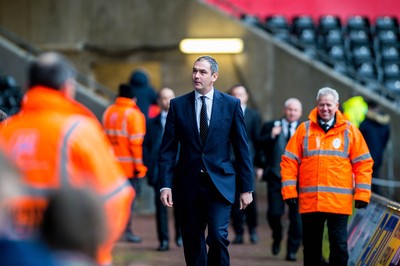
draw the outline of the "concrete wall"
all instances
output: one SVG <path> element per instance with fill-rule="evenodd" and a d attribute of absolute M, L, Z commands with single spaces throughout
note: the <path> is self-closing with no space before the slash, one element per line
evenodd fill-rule
<path fill-rule="evenodd" d="M 392 117 L 392 136 L 400 135 L 400 109 L 388 101 L 380 98 L 323 65 L 304 56 L 291 47 L 278 42 L 260 29 L 245 25 L 238 21 L 201 2 L 180 0 L 169 1 L 161 0 L 119 0 L 115 1 L 97 0 L 34 0 L 0 0 L 0 26 L 5 27 L 40 48 L 46 50 L 57 50 L 63 52 L 73 60 L 80 71 L 114 90 L 118 83 L 127 81 L 128 75 L 135 67 L 150 66 L 150 76 L 156 89 L 166 85 L 174 89 L 178 95 L 191 90 L 191 70 L 193 62 L 199 55 L 184 55 L 178 49 L 178 44 L 181 39 L 188 37 L 238 37 L 243 39 L 245 44 L 244 53 L 237 55 L 214 55 L 220 65 L 220 76 L 216 84 L 217 88 L 224 91 L 236 83 L 243 83 L 251 90 L 251 104 L 260 110 L 265 120 L 281 116 L 283 101 L 289 97 L 298 97 L 304 104 L 304 120 L 315 104 L 315 97 L 318 89 L 323 86 L 331 86 L 339 91 L 342 102 L 352 96 L 359 94 L 367 98 L 375 98 Z M 394 153 L 394 177 L 400 177 L 400 154 Z M 395 151 L 400 149 L 400 141 L 393 136 L 392 144 Z"/>

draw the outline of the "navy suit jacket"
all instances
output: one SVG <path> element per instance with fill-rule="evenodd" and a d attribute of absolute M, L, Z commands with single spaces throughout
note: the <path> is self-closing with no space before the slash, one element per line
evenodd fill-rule
<path fill-rule="evenodd" d="M 159 169 L 159 154 L 162 137 L 163 133 L 163 129 L 161 121 L 161 113 L 155 117 L 148 119 L 146 123 L 146 134 L 144 138 L 143 145 L 143 159 L 144 163 L 148 169 L 147 174 L 148 181 L 149 185 L 153 186 L 158 187 L 159 183 L 159 179 L 158 175 Z"/>
<path fill-rule="evenodd" d="M 265 122 L 260 131 L 259 146 L 260 147 L 258 151 L 262 154 L 258 155 L 264 159 L 264 169 L 263 180 L 267 181 L 271 178 L 281 178 L 280 170 L 281 170 L 280 166 L 281 160 L 282 155 L 284 154 L 287 143 L 286 137 L 282 130 L 279 135 L 274 138 L 273 139 L 271 133 L 276 122 L 282 123 L 282 118 L 281 119 Z M 300 125 L 301 121 L 297 121 L 297 127 Z"/>
<path fill-rule="evenodd" d="M 202 145 L 196 120 L 195 103 L 195 95 L 194 91 L 171 100 L 161 147 L 160 158 L 160 177 L 161 187 L 171 188 L 175 204 L 190 204 L 196 197 L 199 185 L 199 173 L 204 165 L 213 183 L 220 193 L 230 202 L 234 202 L 236 186 L 236 176 L 238 180 L 238 192 L 254 191 L 253 169 L 244 120 L 243 113 L 238 99 L 214 89 L 213 102 L 209 128 L 206 143 Z M 230 158 L 230 154 L 232 147 L 234 152 L 236 168 Z M 175 161 L 179 143 L 180 145 L 178 162 Z"/>
<path fill-rule="evenodd" d="M 254 160 L 257 154 L 256 152 L 257 148 L 257 145 L 259 137 L 261 125 L 261 117 L 257 111 L 251 108 L 247 107 L 244 113 L 244 119 L 246 127 L 246 130 L 248 138 L 250 150 L 253 161 L 254 163 Z"/>

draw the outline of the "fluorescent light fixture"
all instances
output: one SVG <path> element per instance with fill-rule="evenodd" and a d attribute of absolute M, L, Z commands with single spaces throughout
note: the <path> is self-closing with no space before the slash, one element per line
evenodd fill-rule
<path fill-rule="evenodd" d="M 243 52 L 243 41 L 238 38 L 193 38 L 191 39 L 184 39 L 181 41 L 179 46 L 181 51 L 188 54 L 195 54 L 216 53 L 220 53 L 235 54 Z"/>

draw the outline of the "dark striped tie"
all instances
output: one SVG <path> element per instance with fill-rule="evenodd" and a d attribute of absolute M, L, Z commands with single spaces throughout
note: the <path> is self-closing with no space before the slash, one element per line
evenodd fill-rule
<path fill-rule="evenodd" d="M 200 135 L 202 143 L 203 144 L 205 143 L 207 135 L 208 130 L 207 113 L 207 108 L 205 99 L 206 97 L 201 95 L 202 105 L 200 113 Z"/>
<path fill-rule="evenodd" d="M 291 129 L 292 125 L 293 124 L 289 123 L 288 124 L 287 131 L 288 129 L 287 136 L 287 142 L 290 140 L 291 136 Z"/>

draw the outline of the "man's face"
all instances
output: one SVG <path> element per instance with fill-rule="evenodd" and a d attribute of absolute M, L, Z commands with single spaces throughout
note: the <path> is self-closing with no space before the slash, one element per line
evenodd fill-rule
<path fill-rule="evenodd" d="M 218 73 L 215 73 L 211 74 L 211 70 L 209 61 L 204 60 L 200 60 L 202 61 L 196 61 L 194 64 L 192 72 L 192 81 L 194 89 L 200 93 L 200 94 L 204 95 L 209 92 L 212 88 L 213 87 L 213 83 L 217 80 L 218 76 Z"/>
<path fill-rule="evenodd" d="M 290 102 L 284 109 L 284 113 L 286 120 L 290 123 L 299 120 L 302 115 L 302 108 L 300 103 L 293 101 L 294 102 Z"/>
<path fill-rule="evenodd" d="M 242 105 L 246 105 L 248 101 L 248 95 L 244 87 L 243 86 L 239 86 L 234 88 L 233 89 L 231 92 L 232 96 L 236 97 L 236 98 L 240 99 Z"/>
<path fill-rule="evenodd" d="M 175 96 L 174 92 L 170 89 L 166 89 L 166 88 L 160 91 L 160 95 L 158 99 L 158 103 L 162 111 L 168 111 L 170 104 L 170 100 L 174 98 Z"/>
<path fill-rule="evenodd" d="M 333 118 L 339 106 L 339 103 L 335 101 L 333 95 L 327 94 L 329 95 L 322 96 L 317 103 L 317 108 L 319 117 L 325 122 L 327 122 Z"/>

